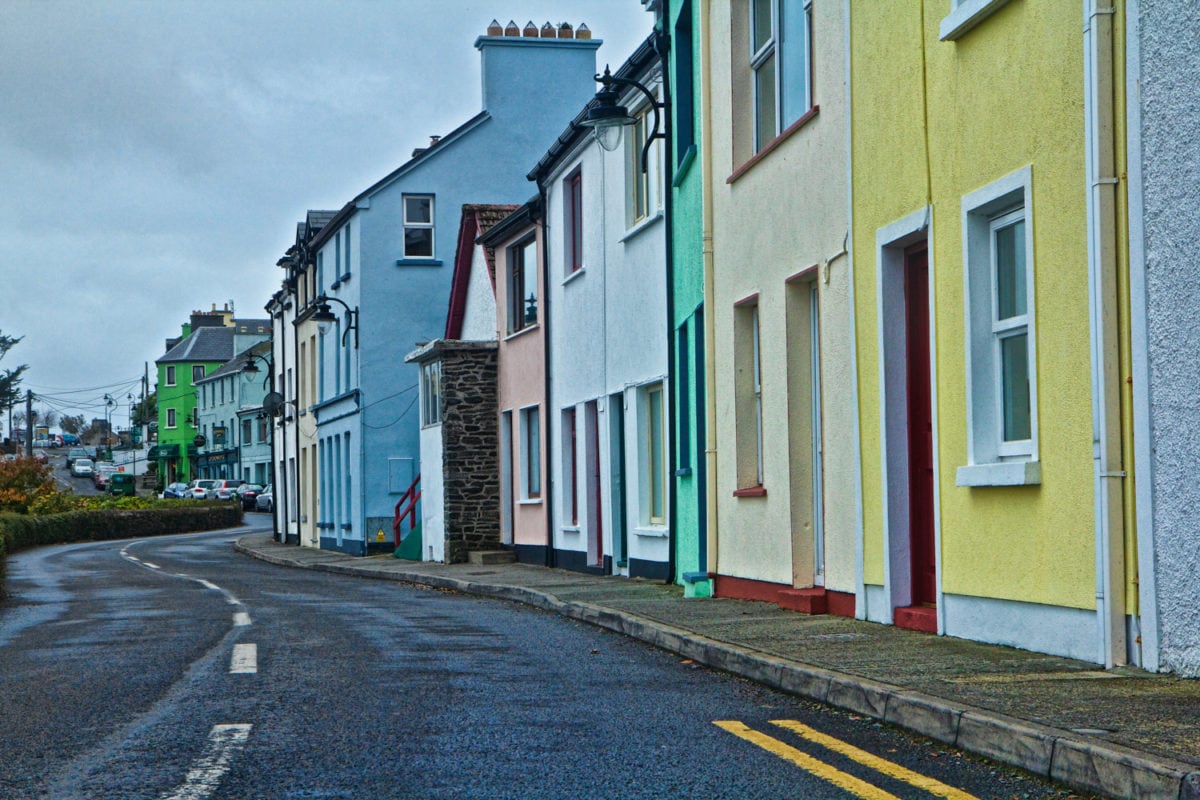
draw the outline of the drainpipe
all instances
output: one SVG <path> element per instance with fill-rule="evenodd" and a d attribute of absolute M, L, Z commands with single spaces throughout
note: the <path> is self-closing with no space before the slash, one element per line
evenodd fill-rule
<path fill-rule="evenodd" d="M 716 421 L 715 336 L 714 280 L 713 263 L 714 254 L 712 189 L 703 191 L 702 200 L 702 234 L 703 290 L 706 311 L 704 315 L 705 357 L 705 383 L 706 391 L 705 418 L 706 440 L 705 455 L 707 490 L 706 494 L 707 542 L 708 563 L 705 567 L 710 577 L 715 578 L 719 570 L 717 491 L 719 487 L 717 467 Z M 712 178 L 712 131 L 711 116 L 712 98 L 710 28 L 711 0 L 703 0 L 700 18 L 701 72 L 703 83 L 701 121 L 701 145 L 703 175 L 706 182 Z"/>
<path fill-rule="evenodd" d="M 537 182 L 538 189 L 542 260 L 541 269 L 543 289 L 541 299 L 541 334 L 543 341 L 543 378 L 544 382 L 543 403 L 546 419 L 544 430 L 544 453 L 548 458 L 552 451 L 552 430 L 551 383 L 552 377 L 551 364 L 550 310 L 549 305 L 550 269 L 548 212 L 546 191 L 540 175 Z M 546 527 L 546 540 L 545 567 L 556 567 L 554 532 L 557 526 L 554 520 L 553 500 L 555 493 L 552 479 L 553 471 L 547 471 L 548 490 L 543 493 Z M 544 462 L 549 465 L 549 459 Z"/>
<path fill-rule="evenodd" d="M 1084 0 L 1084 56 L 1088 258 L 1092 389 L 1097 624 L 1098 628 L 1097 661 L 1109 667 L 1127 662 L 1124 596 L 1125 563 L 1123 479 L 1127 476 L 1122 463 L 1116 244 L 1116 190 L 1119 184 L 1115 176 L 1113 74 L 1113 7 L 1098 8 L 1098 0 Z"/>
<path fill-rule="evenodd" d="M 673 214 L 674 172 L 673 111 L 670 89 L 669 54 L 673 46 L 667 30 L 670 21 L 668 11 L 658 17 L 660 29 L 655 40 L 655 49 L 660 58 L 664 113 L 664 154 L 661 183 L 664 195 L 666 304 L 667 396 L 667 439 L 664 443 L 668 462 L 666 467 L 668 499 L 668 538 L 667 571 L 664 583 L 675 584 L 677 569 L 676 548 L 678 539 L 677 528 L 677 480 L 675 473 L 678 466 L 676 447 L 679 438 L 675 434 L 678 415 L 676 409 L 678 393 L 672 379 L 676 374 L 675 343 L 674 258 Z"/>

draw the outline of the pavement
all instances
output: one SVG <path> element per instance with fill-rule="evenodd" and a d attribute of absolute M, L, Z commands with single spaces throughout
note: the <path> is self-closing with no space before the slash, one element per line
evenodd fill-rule
<path fill-rule="evenodd" d="M 591 575 L 524 564 L 439 564 L 405 561 L 386 556 L 362 557 L 279 544 L 267 532 L 242 536 L 234 546 L 239 552 L 277 565 L 422 585 L 526 604 L 635 638 L 694 661 L 787 692 L 870 717 L 1059 782 L 1075 790 L 1116 798 L 1200 800 L 1200 682 L 1124 667 L 1106 671 L 1093 664 L 1015 649 L 920 633 L 843 617 L 803 615 L 768 603 L 721 598 L 685 599 L 681 588 L 655 581 Z"/>

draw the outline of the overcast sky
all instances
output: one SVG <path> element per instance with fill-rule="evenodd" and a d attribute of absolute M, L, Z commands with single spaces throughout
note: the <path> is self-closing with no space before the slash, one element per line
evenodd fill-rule
<path fill-rule="evenodd" d="M 162 355 L 164 339 L 177 334 L 191 312 L 232 301 L 239 317 L 266 317 L 263 307 L 282 277 L 275 263 L 294 239 L 295 224 L 307 209 L 336 209 L 400 164 L 432 134 L 444 134 L 480 110 L 479 54 L 472 44 L 492 20 L 585 23 L 603 43 L 597 65 L 621 63 L 650 31 L 652 17 L 637 0 L 370 0 L 319 2 L 181 0 L 65 2 L 50 0 L 0 0 L 0 333 L 26 338 L 0 362 L 0 369 L 29 364 L 24 384 L 58 410 L 102 418 L 105 391 L 120 399 L 113 425 L 124 428 L 128 421 L 127 394 L 137 395 L 144 364 Z"/>

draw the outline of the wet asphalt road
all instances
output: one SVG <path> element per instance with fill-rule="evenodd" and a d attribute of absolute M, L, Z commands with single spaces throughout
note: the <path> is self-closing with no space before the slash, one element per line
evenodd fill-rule
<path fill-rule="evenodd" d="M 895 730 L 690 664 L 638 642 L 522 606 L 401 585 L 276 567 L 235 554 L 229 544 L 241 531 L 45 548 L 9 558 L 8 599 L 0 603 L 0 798 L 104 799 L 177 798 L 768 798 L 935 797 L 901 772 L 889 776 L 771 722 L 792 719 L 968 793 L 958 798 L 1035 798 L 1067 796 L 1051 786 Z M 863 795 L 855 777 L 884 794 Z M 261 515 L 247 515 L 252 524 L 267 524 Z"/>

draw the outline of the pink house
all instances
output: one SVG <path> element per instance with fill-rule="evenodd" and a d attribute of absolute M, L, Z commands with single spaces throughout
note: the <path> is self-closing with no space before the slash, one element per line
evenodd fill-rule
<path fill-rule="evenodd" d="M 494 259 L 496 326 L 498 333 L 498 394 L 500 453 L 500 542 L 514 550 L 518 561 L 549 565 L 548 510 L 550 496 L 548 476 L 548 421 L 545 416 L 546 368 L 544 289 L 542 278 L 542 219 L 539 199 L 534 198 L 491 228 L 479 241 Z"/>

